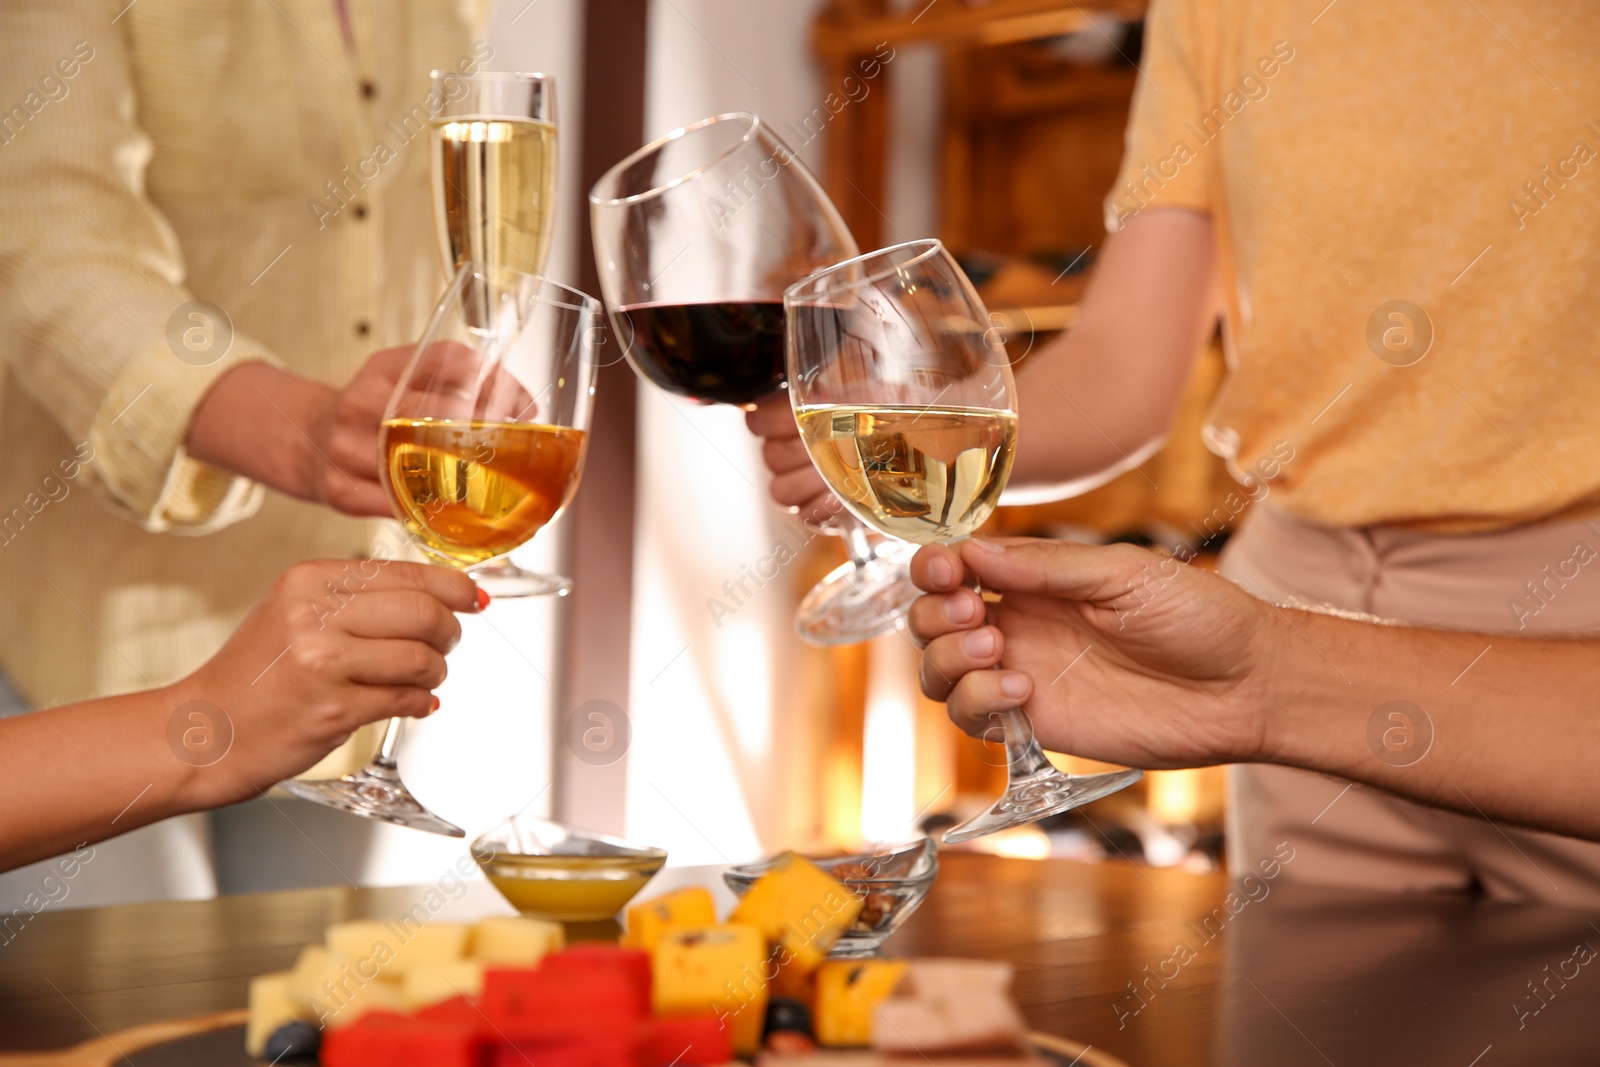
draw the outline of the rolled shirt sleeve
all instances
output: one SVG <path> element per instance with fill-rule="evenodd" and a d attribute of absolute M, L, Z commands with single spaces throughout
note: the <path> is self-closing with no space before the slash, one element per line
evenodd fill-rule
<path fill-rule="evenodd" d="M 1217 17 L 1208 4 L 1155 0 L 1148 11 L 1141 64 L 1125 136 L 1125 151 L 1116 183 L 1104 203 L 1107 230 L 1116 231 L 1132 215 L 1152 207 L 1176 207 L 1207 212 L 1212 208 L 1214 151 L 1207 148 L 1216 134 L 1208 117 L 1215 102 L 1207 99 L 1206 55 L 1215 38 L 1213 24 Z"/>
<path fill-rule="evenodd" d="M 246 517 L 260 505 L 261 486 L 188 457 L 182 447 L 193 412 L 213 383 L 242 362 L 273 359 L 264 346 L 237 333 L 184 285 L 184 263 L 175 235 L 143 190 L 152 143 L 135 122 L 135 96 L 122 34 L 114 22 L 121 4 L 88 0 L 15 0 L 7 4 L 0 50 L 0 190 L 0 356 L 12 381 L 48 411 L 70 437 L 94 448 L 91 477 L 109 505 L 153 531 L 207 532 Z"/>

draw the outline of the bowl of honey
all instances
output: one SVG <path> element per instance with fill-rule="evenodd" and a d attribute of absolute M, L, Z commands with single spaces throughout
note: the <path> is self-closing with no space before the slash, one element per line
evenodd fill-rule
<path fill-rule="evenodd" d="M 514 816 L 472 841 L 472 855 L 491 883 L 521 914 L 568 923 L 599 922 L 616 916 L 664 865 L 668 854 L 662 849 L 631 844 L 611 836 L 580 830 L 547 820 Z"/>

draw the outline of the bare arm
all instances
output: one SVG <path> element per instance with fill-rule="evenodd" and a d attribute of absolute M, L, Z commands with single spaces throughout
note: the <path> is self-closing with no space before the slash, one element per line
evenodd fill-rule
<path fill-rule="evenodd" d="M 66 852 L 166 817 L 257 797 L 275 783 L 310 768 L 359 726 L 395 715 L 426 716 L 436 705 L 430 692 L 445 678 L 445 654 L 459 641 L 460 627 L 452 612 L 475 612 L 487 603 L 469 577 L 446 568 L 395 561 L 364 560 L 299 563 L 281 577 L 215 658 L 175 685 L 0 720 L 0 870 Z"/>
<path fill-rule="evenodd" d="M 1214 238 L 1210 216 L 1182 209 L 1153 209 L 1136 216 L 1106 241 L 1072 328 L 1018 368 L 1017 384 L 1022 431 L 1006 503 L 1021 503 L 1061 498 L 1082 493 L 1137 465 L 1161 446 L 1177 412 L 1196 360 L 1216 323 Z"/>
<path fill-rule="evenodd" d="M 1080 494 L 1136 465 L 1160 447 L 1177 411 L 1196 360 L 1214 326 L 1216 316 L 1213 229 L 1209 215 L 1184 209 L 1151 209 L 1136 216 L 1107 239 L 1073 328 L 1019 367 L 1017 381 L 1022 431 L 1006 503 L 1024 503 Z M 763 440 L 763 457 L 773 476 L 769 492 L 778 503 L 825 514 L 828 492 L 801 443 L 786 393 L 779 395 L 747 415 L 748 426 Z"/>
<path fill-rule="evenodd" d="M 1333 774 L 1440 807 L 1600 840 L 1600 780 L 1590 767 L 1600 736 L 1600 639 L 1520 639 L 1386 626 L 1268 605 L 1217 576 L 1137 548 L 1016 540 L 996 552 L 991 541 L 922 549 L 913 563 L 913 577 L 930 594 L 913 605 L 911 629 L 926 644 L 922 686 L 963 729 L 982 734 L 993 712 L 1023 701 L 1046 748 L 1145 768 L 1265 761 Z M 969 572 L 1004 599 L 986 607 L 961 583 Z"/>

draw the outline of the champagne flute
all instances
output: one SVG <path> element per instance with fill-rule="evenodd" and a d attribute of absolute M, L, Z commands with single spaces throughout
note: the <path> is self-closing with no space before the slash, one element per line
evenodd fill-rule
<path fill-rule="evenodd" d="M 442 107 L 430 126 L 430 160 L 436 225 L 445 276 L 450 279 L 465 262 L 492 273 L 503 269 L 538 275 L 545 270 L 553 230 L 557 166 L 554 79 L 540 73 L 432 71 L 430 80 Z M 569 578 L 526 571 L 505 557 L 478 570 L 482 585 L 494 596 L 565 595 L 571 584 Z M 483 305 L 469 309 L 469 325 L 481 330 L 491 310 Z M 483 288 L 468 288 L 463 299 L 484 299 L 489 293 Z"/>
<path fill-rule="evenodd" d="M 602 306 L 591 297 L 543 278 L 505 268 L 490 271 L 470 261 L 461 268 L 432 318 L 391 398 L 382 427 L 383 481 L 395 513 L 430 559 L 465 570 L 477 579 L 486 565 L 531 539 L 561 513 L 576 491 L 586 450 Z M 451 836 L 464 836 L 461 830 L 423 807 L 401 780 L 396 759 L 407 720 L 395 717 L 388 724 L 380 751 L 362 770 L 338 779 L 281 782 L 290 794 L 367 817 Z"/>
<path fill-rule="evenodd" d="M 783 390 L 785 377 L 783 288 L 814 270 L 859 251 L 832 202 L 790 148 L 753 113 L 717 115 L 674 131 L 640 149 L 608 170 L 590 192 L 593 242 L 603 292 L 615 334 L 636 374 L 665 391 L 700 402 L 750 406 Z M 798 633 L 813 644 L 857 643 L 896 629 L 917 594 L 903 560 L 879 559 L 864 527 L 846 514 L 824 524 L 824 530 L 844 536 L 851 559 L 806 595 L 795 620 Z"/>
<path fill-rule="evenodd" d="M 1016 437 L 1015 388 L 1008 357 L 990 330 L 987 312 L 967 277 L 938 240 L 903 243 L 829 267 L 791 286 L 784 294 L 790 396 L 806 447 L 823 478 L 853 513 L 885 535 L 920 545 L 960 541 L 975 532 L 994 510 L 1011 469 Z M 945 841 L 961 841 L 1038 820 L 1105 796 L 1138 781 L 1142 771 L 1128 770 L 1084 776 L 1065 775 L 1048 762 L 1021 707 L 999 712 L 1008 762 L 1008 786 L 990 810 L 944 834 Z"/>

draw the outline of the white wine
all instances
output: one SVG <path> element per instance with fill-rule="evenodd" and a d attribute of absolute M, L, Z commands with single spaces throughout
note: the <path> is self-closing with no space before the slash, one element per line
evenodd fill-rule
<path fill-rule="evenodd" d="M 529 540 L 563 509 L 577 489 L 587 434 L 572 428 L 520 423 L 499 423 L 462 420 L 389 419 L 382 426 L 388 485 L 402 512 L 404 524 L 432 554 L 462 566 L 472 566 L 506 553 Z"/>
<path fill-rule="evenodd" d="M 431 124 L 432 176 L 435 210 L 441 248 L 450 274 L 468 259 L 492 271 L 503 267 L 537 275 L 543 271 L 552 235 L 556 165 L 556 127 L 551 123 L 529 119 L 452 118 Z"/>
<path fill-rule="evenodd" d="M 1017 424 L 1016 413 L 1004 410 L 903 405 L 816 405 L 799 408 L 796 415 L 803 440 L 824 479 L 857 516 L 883 533 L 917 544 L 946 542 L 970 535 L 992 514 L 1006 481 L 1013 461 Z"/>

